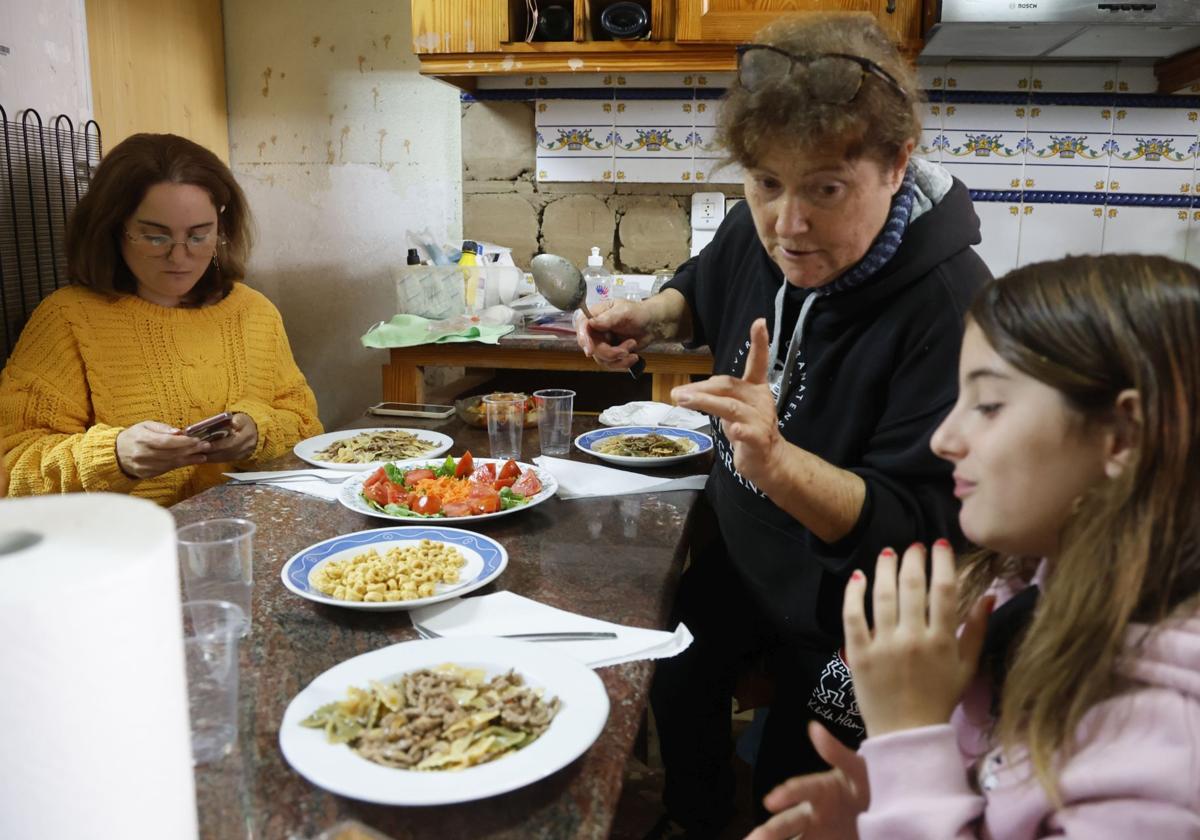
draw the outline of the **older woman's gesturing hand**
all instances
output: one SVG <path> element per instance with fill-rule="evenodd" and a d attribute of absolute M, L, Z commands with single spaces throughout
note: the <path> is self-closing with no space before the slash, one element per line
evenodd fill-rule
<path fill-rule="evenodd" d="M 898 575 L 896 553 L 889 547 L 878 556 L 873 593 L 874 631 L 869 627 L 864 610 L 866 577 L 856 570 L 846 587 L 843 614 L 847 660 L 852 673 L 856 697 L 870 738 L 901 730 L 947 723 L 968 682 L 975 674 L 993 599 L 987 595 L 974 605 L 957 635 L 957 585 L 953 551 L 945 540 L 938 540 L 933 546 L 932 573 L 927 598 L 924 545 L 915 542 L 905 553 Z"/>
<path fill-rule="evenodd" d="M 793 777 L 773 789 L 764 799 L 764 804 L 773 816 L 749 834 L 744 840 L 785 840 L 800 836 L 808 840 L 853 840 L 857 838 L 856 819 L 869 805 L 869 788 L 865 762 L 858 754 L 843 745 L 820 724 L 812 721 L 808 727 L 810 739 L 819 754 L 832 766 L 833 770 Z"/>
<path fill-rule="evenodd" d="M 679 405 L 718 417 L 722 422 L 722 432 L 732 445 L 735 467 L 740 474 L 761 487 L 771 471 L 773 464 L 778 464 L 781 451 L 788 445 L 779 431 L 774 396 L 766 382 L 769 363 L 769 341 L 765 319 L 759 318 L 752 324 L 750 334 L 751 345 L 742 377 L 716 376 L 702 382 L 676 387 L 670 395 Z"/>

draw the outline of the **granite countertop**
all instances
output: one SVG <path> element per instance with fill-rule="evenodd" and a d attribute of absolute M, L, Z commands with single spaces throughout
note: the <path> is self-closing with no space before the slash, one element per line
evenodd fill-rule
<path fill-rule="evenodd" d="M 315 604 L 290 593 L 280 582 L 280 568 L 297 551 L 331 536 L 393 524 L 353 512 L 338 504 L 274 487 L 221 485 L 171 508 L 179 524 L 230 515 L 249 518 L 258 525 L 254 546 L 253 630 L 241 646 L 239 745 L 229 757 L 195 772 L 202 838 L 312 838 L 343 820 L 355 819 L 393 838 L 607 838 L 621 788 L 623 771 L 646 706 L 653 664 L 644 660 L 598 670 L 612 703 L 609 719 L 598 740 L 581 758 L 541 781 L 511 793 L 459 805 L 412 808 L 376 806 L 327 793 L 298 776 L 285 762 L 278 746 L 278 728 L 287 704 L 312 678 L 350 657 L 416 637 L 406 612 L 361 612 Z M 478 594 L 507 589 L 551 605 L 610 621 L 651 628 L 665 628 L 687 545 L 688 521 L 700 494 L 686 491 L 564 501 L 554 497 L 537 507 L 470 527 L 502 542 L 511 557 L 505 573 Z M 440 421 L 372 417 L 352 425 L 425 427 L 454 436 L 453 454 L 487 452 L 486 431 L 470 428 L 456 418 Z M 711 459 L 705 458 L 661 470 L 668 477 L 706 471 Z M 524 460 L 537 454 L 537 434 L 531 429 L 525 435 Z M 305 465 L 289 454 L 267 468 L 298 468 Z M 594 418 L 576 417 L 575 434 L 597 425 Z M 572 458 L 591 460 L 573 450 Z"/>

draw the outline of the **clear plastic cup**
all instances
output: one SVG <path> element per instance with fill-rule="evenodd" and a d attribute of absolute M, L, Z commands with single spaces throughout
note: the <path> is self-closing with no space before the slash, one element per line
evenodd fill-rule
<path fill-rule="evenodd" d="M 553 456 L 567 455 L 570 451 L 573 414 L 573 400 L 576 392 L 566 389 L 542 389 L 533 393 L 539 416 L 538 421 L 541 454 Z"/>
<path fill-rule="evenodd" d="M 187 680 L 192 739 L 193 763 L 199 765 L 219 759 L 231 752 L 237 739 L 238 723 L 237 707 L 238 691 L 238 640 L 244 617 L 237 605 L 221 600 L 184 601 L 182 608 Z"/>
<path fill-rule="evenodd" d="M 241 637 L 249 634 L 251 623 L 251 601 L 253 582 L 253 563 L 252 542 L 256 527 L 250 520 L 236 518 L 222 518 L 193 523 L 177 530 L 177 543 L 184 596 L 187 601 L 215 600 L 232 602 L 241 610 L 243 624 L 240 630 Z"/>
<path fill-rule="evenodd" d="M 525 411 L 525 397 L 520 394 L 492 394 L 484 397 L 491 457 L 520 460 Z"/>

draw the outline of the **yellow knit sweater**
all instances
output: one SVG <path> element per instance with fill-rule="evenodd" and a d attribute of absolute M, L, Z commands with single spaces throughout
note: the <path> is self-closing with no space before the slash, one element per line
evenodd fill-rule
<path fill-rule="evenodd" d="M 8 494 L 14 496 L 62 492 L 95 491 L 127 492 L 167 506 L 221 482 L 232 464 L 205 464 L 176 469 L 155 478 L 140 480 L 125 475 L 116 464 L 115 437 L 127 427 L 151 419 L 181 428 L 221 411 L 242 412 L 253 418 L 259 432 L 256 451 L 241 467 L 282 455 L 301 439 L 321 433 L 314 396 L 294 361 L 278 310 L 261 294 L 238 282 L 225 300 L 202 308 L 167 308 L 127 294 L 114 299 L 80 286 L 65 287 L 48 296 L 33 313 L 0 377 L 0 442 L 11 477 Z"/>

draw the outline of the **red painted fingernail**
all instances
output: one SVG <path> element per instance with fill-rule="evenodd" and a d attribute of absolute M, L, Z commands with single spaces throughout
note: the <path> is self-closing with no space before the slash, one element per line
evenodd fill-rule
<path fill-rule="evenodd" d="M 933 545 L 944 548 L 950 548 L 950 544 L 948 540 L 944 538 L 939 538 Z"/>
<path fill-rule="evenodd" d="M 885 547 L 881 552 L 881 556 L 885 556 L 892 557 L 896 556 L 896 552 L 890 547 Z"/>
<path fill-rule="evenodd" d="M 909 546 L 908 550 L 919 549 L 923 549 L 924 545 L 919 541 L 915 541 Z"/>
<path fill-rule="evenodd" d="M 855 570 L 851 576 L 851 580 L 855 581 L 859 581 L 863 580 L 865 576 L 861 571 Z"/>

